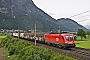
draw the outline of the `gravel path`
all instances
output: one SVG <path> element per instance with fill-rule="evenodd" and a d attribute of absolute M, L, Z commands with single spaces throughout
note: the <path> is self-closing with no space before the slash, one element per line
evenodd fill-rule
<path fill-rule="evenodd" d="M 6 55 L 4 51 L 4 48 L 1 47 L 0 50 L 0 60 L 6 60 Z"/>

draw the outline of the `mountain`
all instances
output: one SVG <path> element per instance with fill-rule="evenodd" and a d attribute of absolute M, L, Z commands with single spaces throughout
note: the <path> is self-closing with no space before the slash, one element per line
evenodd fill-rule
<path fill-rule="evenodd" d="M 75 30 L 76 29 L 83 27 L 84 29 L 84 27 L 75 22 L 75 24 L 78 24 L 76 25 L 72 27 L 73 28 L 69 27 L 63 23 L 65 22 L 67 23 L 67 22 L 71 21 L 69 20 L 66 22 L 67 21 L 65 20 L 62 21 L 60 20 L 57 21 L 46 13 L 35 5 L 32 0 L 0 0 L 0 29 L 19 29 L 17 28 L 22 29 L 28 30 L 29 29 L 34 29 L 34 26 L 36 22 L 37 29 L 41 31 L 51 31 L 49 30 L 57 31 L 58 29 L 57 30 L 59 23 L 61 26 L 60 30 L 63 31 L 64 30 L 73 31 L 77 31 Z M 74 30 L 74 28 L 73 27 L 76 27 L 75 28 Z M 68 25 L 70 26 L 69 23 Z M 80 26 L 78 27 L 75 26 Z M 73 21 L 72 23 L 74 23 Z"/>
<path fill-rule="evenodd" d="M 0 13 L 1 11 L 0 15 L 2 16 L 3 15 L 3 17 L 1 17 L 0 21 L 2 21 L 2 23 L 0 23 L 0 24 L 5 26 L 0 27 L 1 30 L 1 28 L 4 29 L 6 28 L 11 29 L 19 29 L 17 28 L 24 29 L 34 29 L 34 25 L 36 22 L 37 28 L 37 29 L 42 30 L 44 30 L 49 31 L 51 27 L 52 29 L 52 26 L 55 27 L 58 25 L 54 23 L 56 21 L 54 19 L 43 11 L 37 7 L 36 6 L 33 2 L 32 0 L 1 0 L 0 3 Z M 5 18 L 6 17 L 8 18 Z"/>
<path fill-rule="evenodd" d="M 88 29 L 87 29 L 73 20 L 68 18 L 60 18 L 62 19 L 58 19 L 57 22 L 60 26 L 63 31 L 70 31 L 75 32 L 79 30 L 77 29 L 83 29 L 84 31 L 88 31 Z M 66 28 L 66 29 L 65 30 L 65 28 Z"/>

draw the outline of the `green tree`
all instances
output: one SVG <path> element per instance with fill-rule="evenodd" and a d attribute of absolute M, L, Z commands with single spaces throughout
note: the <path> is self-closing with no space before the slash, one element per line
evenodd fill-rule
<path fill-rule="evenodd" d="M 81 41 L 83 37 L 86 38 L 86 34 L 84 30 L 82 29 L 78 29 L 77 33 L 78 34 L 76 35 L 81 37 Z"/>
<path fill-rule="evenodd" d="M 86 33 L 88 36 L 89 38 L 90 34 L 90 31 L 86 31 L 88 32 Z"/>

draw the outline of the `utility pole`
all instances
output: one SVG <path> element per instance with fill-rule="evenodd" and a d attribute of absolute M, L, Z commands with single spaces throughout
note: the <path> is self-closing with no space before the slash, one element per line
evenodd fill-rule
<path fill-rule="evenodd" d="M 58 33 L 60 33 L 60 25 L 58 25 Z"/>
<path fill-rule="evenodd" d="M 50 33 L 52 33 L 52 26 L 51 24 Z"/>
<path fill-rule="evenodd" d="M 20 33 L 19 28 L 18 26 L 18 39 L 20 37 Z"/>
<path fill-rule="evenodd" d="M 14 30 L 13 28 L 12 31 L 12 35 L 13 37 Z"/>
<path fill-rule="evenodd" d="M 35 46 L 36 44 L 36 22 L 35 24 Z"/>

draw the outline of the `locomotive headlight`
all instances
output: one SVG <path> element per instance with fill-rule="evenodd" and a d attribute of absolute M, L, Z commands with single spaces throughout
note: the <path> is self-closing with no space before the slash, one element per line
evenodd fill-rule
<path fill-rule="evenodd" d="M 64 42 L 67 43 L 69 42 Z"/>

